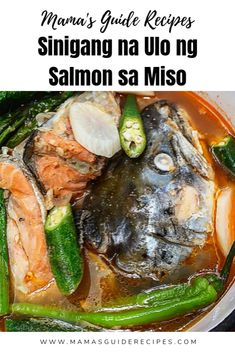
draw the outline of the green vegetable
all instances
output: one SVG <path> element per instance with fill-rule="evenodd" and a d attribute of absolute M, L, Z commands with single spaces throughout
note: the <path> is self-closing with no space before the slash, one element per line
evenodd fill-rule
<path fill-rule="evenodd" d="M 7 332 L 72 332 L 91 331 L 95 329 L 88 326 L 80 326 L 72 324 L 62 321 L 45 318 L 41 318 L 37 319 L 33 318 L 29 318 L 25 319 L 5 319 L 5 327 Z"/>
<path fill-rule="evenodd" d="M 79 246 L 77 240 L 76 230 L 70 204 L 66 206 L 55 207 L 51 210 L 47 218 L 45 226 L 46 238 L 49 251 L 49 256 L 50 262 L 55 279 L 59 289 L 65 295 L 70 295 L 76 290 L 82 278 L 83 272 L 83 263 Z"/>
<path fill-rule="evenodd" d="M 4 190 L 0 189 L 0 316 L 2 316 L 8 313 L 9 311 L 9 264 L 8 255 L 7 240 L 6 227 L 7 219 L 5 203 L 4 196 Z"/>
<path fill-rule="evenodd" d="M 14 122 L 14 116 L 15 112 L 13 113 L 14 112 L 10 112 L 4 115 L 0 118 L 0 134 L 9 126 Z M 17 112 L 22 112 L 23 110 L 22 106 L 21 108 L 18 108 Z"/>
<path fill-rule="evenodd" d="M 225 285 L 227 281 L 230 274 L 230 270 L 235 256 L 235 240 L 230 250 L 228 256 L 227 254 L 226 260 L 222 269 L 219 276 L 214 274 L 209 274 L 204 277 L 213 285 L 213 286 L 216 290 L 218 293 L 223 291 Z"/>
<path fill-rule="evenodd" d="M 234 241 L 228 255 L 227 255 L 225 263 L 222 270 L 221 269 L 220 277 L 222 282 L 225 283 L 228 279 L 230 272 L 231 266 L 232 266 L 235 255 L 235 241 Z"/>
<path fill-rule="evenodd" d="M 107 328 L 118 327 L 122 327 L 149 324 L 156 321 L 160 321 L 172 319 L 190 313 L 207 306 L 216 301 L 224 288 L 226 282 L 230 271 L 235 254 L 235 242 L 234 242 L 220 275 L 212 274 L 207 274 L 198 276 L 193 279 L 190 284 L 176 286 L 169 288 L 157 290 L 150 293 L 143 293 L 138 296 L 131 297 L 126 308 L 121 307 L 115 305 L 109 308 L 104 308 L 94 312 L 87 312 L 69 311 L 54 307 L 50 307 L 24 303 L 14 304 L 12 306 L 13 313 L 37 317 L 43 316 L 56 319 L 62 319 L 69 322 L 78 323 L 83 320 L 90 323 Z M 138 303 L 138 297 L 140 300 Z"/>
<path fill-rule="evenodd" d="M 38 101 L 32 103 L 24 107 L 24 109 L 18 109 L 12 116 L 13 121 L 0 135 L 0 146 L 4 144 L 11 148 L 13 148 L 23 141 L 32 131 L 37 125 L 36 115 L 40 113 L 51 111 L 55 109 L 67 99 L 73 95 L 73 92 L 63 92 L 55 95 L 49 94 L 45 97 Z M 1 121 L 0 123 L 0 131 L 1 129 Z"/>
<path fill-rule="evenodd" d="M 36 118 L 32 119 L 34 120 L 29 121 L 25 121 L 24 123 L 16 132 L 6 143 L 7 147 L 12 148 L 16 147 L 18 145 L 28 137 L 34 129 L 38 126 Z"/>
<path fill-rule="evenodd" d="M 217 144 L 213 145 L 211 148 L 214 156 L 219 163 L 229 172 L 234 176 L 235 176 L 235 141 L 234 137 L 230 136 L 225 137 L 222 141 Z"/>
<path fill-rule="evenodd" d="M 69 322 L 78 323 L 84 320 L 92 324 L 98 325 L 106 328 L 121 327 L 149 324 L 153 322 L 172 319 L 172 318 L 189 313 L 193 311 L 204 307 L 216 300 L 217 294 L 215 290 L 205 278 L 197 278 L 196 284 L 194 283 L 195 288 L 199 289 L 199 292 L 193 296 L 188 298 L 175 298 L 169 301 L 162 302 L 155 306 L 139 307 L 134 307 L 133 309 L 118 311 L 113 311 L 109 309 L 95 312 L 82 312 L 62 310 L 58 308 L 49 307 L 32 304 L 13 304 L 12 309 L 14 313 L 32 316 L 35 317 L 45 316 L 51 318 L 62 319 Z"/>
<path fill-rule="evenodd" d="M 0 91 L 0 110 L 1 114 L 6 111 L 11 107 L 11 108 L 24 103 L 28 101 L 37 95 L 38 95 L 38 92 L 18 91 Z"/>
<path fill-rule="evenodd" d="M 135 96 L 131 95 L 128 95 L 125 103 L 123 113 L 120 120 L 119 129 L 120 142 L 122 147 L 126 153 L 130 158 L 136 158 L 140 156 L 143 152 L 146 146 L 146 137 L 143 124 L 137 105 Z"/>
<path fill-rule="evenodd" d="M 5 101 L 16 100 L 22 100 L 26 98 L 32 98 L 35 93 L 31 91 L 0 91 L 0 104 L 7 102 Z"/>
<path fill-rule="evenodd" d="M 140 293 L 132 296 L 121 298 L 115 302 L 111 302 L 107 303 L 106 307 L 118 308 L 127 307 L 132 307 L 136 305 L 141 306 L 154 306 L 158 304 L 172 299 L 181 297 L 188 298 L 196 294 L 200 290 L 200 286 L 195 286 L 188 283 L 182 283 L 182 284 L 164 287 L 149 291 Z"/>

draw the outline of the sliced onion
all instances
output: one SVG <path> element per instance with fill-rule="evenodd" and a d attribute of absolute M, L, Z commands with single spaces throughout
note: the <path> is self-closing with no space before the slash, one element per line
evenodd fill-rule
<path fill-rule="evenodd" d="M 232 215 L 233 207 L 234 194 L 232 188 L 226 188 L 221 191 L 217 200 L 216 221 L 216 229 L 218 242 L 220 249 L 224 256 L 227 256 L 233 241 L 234 236 L 233 234 L 234 220 Z"/>
<path fill-rule="evenodd" d="M 78 142 L 89 151 L 97 155 L 106 157 L 110 158 L 117 152 L 121 149 L 119 136 L 118 129 L 115 122 L 113 117 L 89 102 L 77 102 L 71 105 L 69 114 L 71 126 L 73 131 L 74 136 L 77 142 Z"/>

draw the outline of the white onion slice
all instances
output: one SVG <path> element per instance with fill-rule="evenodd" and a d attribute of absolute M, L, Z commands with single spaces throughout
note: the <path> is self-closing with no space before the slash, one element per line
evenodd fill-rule
<path fill-rule="evenodd" d="M 89 151 L 97 155 L 106 157 L 110 158 L 117 152 L 121 149 L 119 136 L 118 129 L 115 122 L 113 117 L 97 107 L 93 104 L 89 102 L 77 102 L 71 105 L 69 114 L 71 127 L 72 127 L 73 133 L 76 140 L 78 142 Z"/>
<path fill-rule="evenodd" d="M 226 188 L 221 191 L 217 200 L 216 221 L 216 227 L 217 237 L 220 249 L 225 257 L 227 256 L 233 241 L 233 224 L 234 220 L 232 216 L 233 203 L 234 197 L 233 190 L 230 188 Z"/>

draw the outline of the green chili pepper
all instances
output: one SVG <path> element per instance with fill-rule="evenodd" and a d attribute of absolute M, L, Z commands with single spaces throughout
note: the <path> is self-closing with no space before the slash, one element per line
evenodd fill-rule
<path fill-rule="evenodd" d="M 204 276 L 216 290 L 218 293 L 222 292 L 227 281 L 229 276 L 231 267 L 235 256 L 235 240 L 232 245 L 228 255 L 227 256 L 223 267 L 219 275 L 214 274 L 210 274 Z"/>
<path fill-rule="evenodd" d="M 201 279 L 201 277 L 197 277 L 200 278 L 200 283 L 197 278 L 191 283 L 184 283 L 176 285 L 159 288 L 147 292 L 143 292 L 132 296 L 121 298 L 114 302 L 110 302 L 104 307 L 111 307 L 114 309 L 119 308 L 123 308 L 132 307 L 136 305 L 141 306 L 154 306 L 172 299 L 184 297 L 184 298 L 188 298 L 200 292 L 203 288 L 203 283 L 205 287 L 208 283 Z"/>
<path fill-rule="evenodd" d="M 140 156 L 143 152 L 146 146 L 146 137 L 143 124 L 137 105 L 135 96 L 131 95 L 128 95 L 125 103 L 123 113 L 120 120 L 119 129 L 120 142 L 122 147 L 126 153 L 130 158 L 136 158 Z"/>
<path fill-rule="evenodd" d="M 164 287 L 154 290 L 146 292 L 140 293 L 136 295 L 120 299 L 120 300 L 113 303 L 112 307 L 115 308 L 127 307 L 137 305 L 143 306 L 150 305 L 154 306 L 166 301 L 169 300 L 169 301 L 175 298 L 189 298 L 199 293 L 202 288 L 203 283 L 207 283 L 200 280 L 203 279 L 210 283 L 219 295 L 222 292 L 228 279 L 228 278 L 235 254 L 235 241 L 230 250 L 220 274 L 213 273 L 195 276 L 195 280 L 191 283 L 184 283 L 168 287 Z M 198 279 L 201 282 L 197 282 Z M 196 284 L 200 283 L 200 285 Z M 108 304 L 111 305 L 111 303 Z"/>
<path fill-rule="evenodd" d="M 175 286 L 165 288 L 151 292 L 147 293 L 141 293 L 136 296 L 136 304 L 143 305 L 141 304 L 155 305 L 158 301 L 169 300 L 173 298 L 182 297 L 189 297 L 196 294 L 200 288 L 194 285 L 194 286 L 187 284 L 183 283 Z M 214 273 L 210 274 L 200 275 L 195 278 L 195 282 L 198 279 L 205 279 L 211 284 L 218 294 L 222 292 L 228 279 L 230 272 L 231 267 L 235 256 L 235 241 L 234 241 L 229 252 L 227 256 L 223 267 L 219 275 Z M 132 299 L 133 301 L 135 297 L 133 295 Z"/>
<path fill-rule="evenodd" d="M 172 318 L 190 313 L 193 311 L 207 306 L 215 301 L 217 297 L 217 292 L 209 283 L 205 278 L 198 278 L 196 288 L 199 289 L 197 294 L 190 297 L 181 298 L 181 297 L 172 299 L 172 300 L 163 302 L 156 306 L 138 307 L 139 306 L 132 308 L 134 309 L 117 311 L 112 309 L 107 309 L 95 312 L 85 312 L 69 311 L 58 308 L 37 305 L 35 304 L 13 304 L 12 309 L 13 313 L 26 315 L 36 317 L 41 317 L 43 316 L 51 318 L 64 320 L 73 323 L 78 323 L 82 321 L 86 321 L 92 324 L 107 328 L 122 327 L 149 324 L 156 321 L 168 320 Z"/>
<path fill-rule="evenodd" d="M 84 321 L 107 328 L 120 327 L 125 327 L 139 325 L 149 324 L 153 322 L 172 319 L 195 311 L 211 304 L 217 300 L 227 281 L 235 254 L 235 241 L 228 255 L 220 275 L 210 274 L 200 275 L 192 279 L 191 283 L 176 286 L 145 293 L 130 297 L 126 308 L 114 305 L 109 308 L 102 308 L 98 311 L 94 312 L 87 312 L 69 311 L 54 307 L 50 307 L 33 304 L 25 304 L 21 303 L 12 305 L 12 309 L 13 313 L 37 317 L 47 317 L 67 321 L 73 323 L 77 323 Z"/>

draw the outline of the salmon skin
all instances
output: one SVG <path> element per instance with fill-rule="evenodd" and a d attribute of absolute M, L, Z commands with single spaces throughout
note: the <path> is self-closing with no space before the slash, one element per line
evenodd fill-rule
<path fill-rule="evenodd" d="M 7 234 L 11 274 L 15 291 L 27 294 L 44 287 L 53 279 L 48 258 L 44 229 L 44 225 L 46 217 L 46 210 L 44 204 L 43 198 L 31 174 L 23 163 L 15 158 L 7 155 L 0 155 L 0 188 L 7 190 Z"/>
<path fill-rule="evenodd" d="M 87 245 L 91 247 L 111 260 L 117 270 L 131 276 L 148 277 L 155 279 L 178 268 L 196 248 L 202 247 L 208 236 L 213 230 L 213 219 L 215 188 L 213 171 L 203 155 L 203 151 L 196 132 L 192 129 L 186 112 L 180 108 L 165 101 L 159 101 L 146 107 L 141 113 L 147 137 L 147 146 L 144 154 L 135 161 L 122 154 L 112 159 L 103 175 L 95 182 L 90 192 L 85 198 L 82 209 L 77 215 L 77 223 L 80 233 Z"/>

